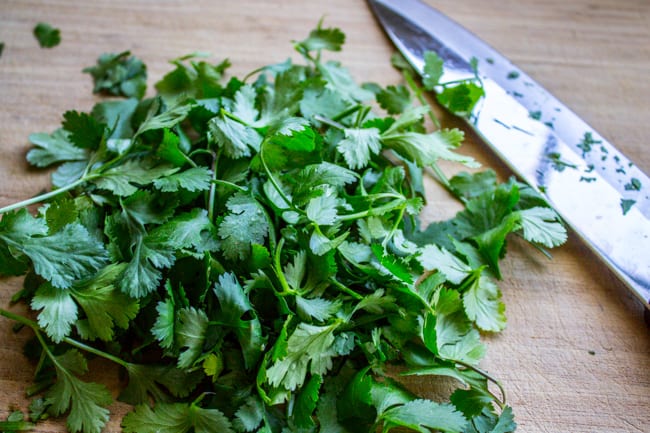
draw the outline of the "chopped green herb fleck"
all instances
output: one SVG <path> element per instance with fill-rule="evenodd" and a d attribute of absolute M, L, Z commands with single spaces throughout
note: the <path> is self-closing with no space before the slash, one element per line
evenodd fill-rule
<path fill-rule="evenodd" d="M 640 191 L 642 186 L 642 184 L 640 180 L 636 178 L 631 178 L 629 182 L 624 186 L 625 190 L 632 191 Z"/>
<path fill-rule="evenodd" d="M 620 203 L 623 214 L 625 216 L 636 202 L 636 200 L 630 199 L 621 199 Z"/>
<path fill-rule="evenodd" d="M 560 172 L 567 168 L 571 168 L 576 169 L 577 167 L 576 165 L 563 160 L 561 154 L 556 152 L 552 152 L 547 154 L 547 158 L 551 161 L 554 169 Z"/>
<path fill-rule="evenodd" d="M 576 146 L 582 150 L 582 156 L 584 157 L 587 153 L 591 152 L 593 145 L 602 143 L 602 140 L 595 140 L 591 132 L 585 132 L 584 136 L 581 142 Z"/>
<path fill-rule="evenodd" d="M 33 33 L 42 48 L 51 48 L 57 46 L 61 41 L 60 30 L 51 26 L 50 24 L 46 23 L 40 22 L 33 28 Z"/>

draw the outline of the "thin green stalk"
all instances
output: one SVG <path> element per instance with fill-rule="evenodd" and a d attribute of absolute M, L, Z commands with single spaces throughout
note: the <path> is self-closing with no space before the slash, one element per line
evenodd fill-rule
<path fill-rule="evenodd" d="M 443 187 L 449 191 L 453 193 L 453 190 L 451 186 L 450 182 L 448 178 L 440 168 L 438 164 L 434 162 L 429 166 L 430 168 L 433 172 L 434 177 L 438 180 Z"/>
<path fill-rule="evenodd" d="M 405 199 L 398 199 L 377 207 L 351 214 L 344 215 L 340 215 L 339 218 L 340 221 L 346 221 L 358 219 L 363 218 L 374 215 L 381 215 L 381 214 L 398 208 L 403 205 Z"/>
<path fill-rule="evenodd" d="M 346 286 L 341 283 L 333 277 L 332 276 L 329 280 L 338 290 L 351 296 L 355 299 L 360 301 L 364 299 L 364 297 Z"/>
<path fill-rule="evenodd" d="M 494 398 L 497 403 L 501 409 L 505 408 L 506 404 L 506 392 L 503 386 L 500 381 L 485 371 L 477 367 L 463 361 L 457 360 L 451 360 L 451 361 L 475 372 L 479 374 L 496 385 L 499 389 L 501 395 L 501 399 L 495 396 L 492 392 L 488 390 L 488 391 Z"/>
<path fill-rule="evenodd" d="M 268 166 L 265 160 L 264 155 L 264 143 L 262 143 L 259 152 L 260 160 L 265 171 L 271 183 L 288 207 L 290 209 L 300 213 L 304 213 L 299 209 L 294 207 L 290 199 L 286 195 L 276 180 Z"/>
<path fill-rule="evenodd" d="M 60 188 L 16 203 L 0 208 L 0 214 L 23 208 L 37 203 L 43 202 L 65 192 L 73 189 L 90 179 L 90 177 L 83 177 L 65 186 Z"/>
<path fill-rule="evenodd" d="M 213 155 L 212 164 L 212 176 L 211 183 L 209 191 L 208 200 L 208 217 L 210 221 L 214 222 L 214 209 L 216 197 L 216 186 L 217 168 L 220 152 L 211 154 Z"/>
<path fill-rule="evenodd" d="M 49 349 L 47 343 L 42 335 L 42 331 L 38 323 L 31 320 L 25 317 L 0 308 L 0 315 L 29 327 L 33 330 L 43 349 L 52 360 L 56 363 L 54 356 Z M 68 337 L 64 337 L 62 341 L 72 346 L 114 362 L 128 369 L 128 363 L 117 357 Z"/>
<path fill-rule="evenodd" d="M 318 115 L 314 115 L 314 119 L 319 121 L 331 127 L 338 128 L 336 129 L 342 130 L 346 129 L 346 127 L 340 123 L 328 118 Z"/>
<path fill-rule="evenodd" d="M 361 104 L 357 104 L 347 109 L 332 117 L 331 120 L 336 122 L 347 117 L 352 114 L 353 114 L 359 110 L 363 107 Z"/>
<path fill-rule="evenodd" d="M 382 243 L 382 245 L 385 249 L 389 241 L 394 235 L 403 219 L 406 208 L 406 204 L 404 204 L 399 210 L 399 212 L 394 224 L 393 225 L 390 232 L 389 232 Z"/>
<path fill-rule="evenodd" d="M 64 337 L 62 341 L 72 346 L 87 352 L 106 359 L 111 361 L 127 369 L 129 368 L 129 363 L 115 356 L 100 350 L 68 337 Z"/>
<path fill-rule="evenodd" d="M 280 283 L 282 290 L 279 294 L 281 296 L 294 295 L 298 294 L 292 289 L 291 289 L 282 270 L 281 261 L 281 252 L 284 245 L 284 238 L 281 238 L 278 243 L 274 253 L 274 263 L 273 268 L 274 272 Z"/>
<path fill-rule="evenodd" d="M 249 191 L 245 188 L 241 186 L 231 182 L 219 179 L 213 179 L 215 178 L 211 179 L 211 183 L 228 187 L 235 189 L 241 192 L 247 192 Z"/>
<path fill-rule="evenodd" d="M 430 105 L 423 95 L 422 89 L 416 82 L 412 75 L 406 71 L 404 71 L 403 75 L 407 83 L 411 89 L 414 93 L 418 101 L 423 105 L 428 106 Z M 428 114 L 433 123 L 438 130 L 441 126 L 439 119 L 435 115 L 432 110 L 429 110 Z"/>

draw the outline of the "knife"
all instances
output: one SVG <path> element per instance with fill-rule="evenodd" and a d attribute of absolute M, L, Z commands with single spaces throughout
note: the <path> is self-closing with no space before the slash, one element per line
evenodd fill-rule
<path fill-rule="evenodd" d="M 650 178 L 589 125 L 506 58 L 476 36 L 432 7 L 418 0 L 368 0 L 372 10 L 388 36 L 415 70 L 422 75 L 425 51 L 434 51 L 444 62 L 444 72 L 441 82 L 474 78 L 473 59 L 478 61 L 478 71 L 486 94 L 467 117 L 469 124 L 515 174 L 541 193 L 567 223 L 642 302 L 650 312 Z"/>

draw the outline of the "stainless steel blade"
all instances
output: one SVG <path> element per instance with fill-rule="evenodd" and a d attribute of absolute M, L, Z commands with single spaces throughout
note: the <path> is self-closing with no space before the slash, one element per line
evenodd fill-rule
<path fill-rule="evenodd" d="M 428 5 L 416 0 L 369 0 L 371 7 L 389 37 L 414 68 L 422 74 L 425 51 L 435 51 L 445 62 L 443 82 L 474 76 L 470 61 L 474 58 L 478 60 L 478 70 L 484 85 L 485 97 L 475 108 L 467 121 L 519 177 L 544 194 L 549 202 L 575 231 L 606 263 L 648 308 L 650 297 L 650 178 L 578 116 L 502 55 L 461 26 Z"/>

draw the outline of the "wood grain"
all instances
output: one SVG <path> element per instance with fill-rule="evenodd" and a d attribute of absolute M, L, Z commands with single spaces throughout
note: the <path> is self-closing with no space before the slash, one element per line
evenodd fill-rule
<path fill-rule="evenodd" d="M 167 60 L 196 50 L 211 51 L 217 60 L 227 57 L 233 62 L 232 74 L 243 74 L 263 64 L 279 62 L 293 55 L 290 40 L 303 38 L 323 15 L 327 25 L 340 26 L 348 36 L 344 51 L 334 57 L 343 62 L 358 80 L 390 84 L 400 81 L 387 60 L 393 50 L 362 1 L 242 0 L 238 1 L 124 0 L 1 0 L 0 5 L 0 40 L 6 43 L 0 63 L 0 206 L 32 196 L 50 185 L 47 172 L 32 170 L 24 162 L 29 133 L 55 130 L 67 109 L 89 110 L 95 100 L 90 79 L 79 71 L 92 64 L 100 53 L 130 49 L 148 64 L 151 84 L 169 70 Z M 502 283 L 510 327 L 500 335 L 486 337 L 490 349 L 483 366 L 503 381 L 521 432 L 650 432 L 650 334 L 642 319 L 642 308 L 584 246 L 572 236 L 567 245 L 556 251 L 551 262 L 516 241 L 510 242 Z M 647 150 L 650 133 L 650 3 L 646 0 L 503 0 L 495 3 L 478 0 L 431 0 L 427 1 L 475 32 L 509 57 L 620 148 L 646 172 L 650 172 L 650 155 Z M 30 383 L 33 368 L 20 353 L 28 332 L 12 333 L 10 321 L 0 321 L 0 417 L 5 417 L 11 407 L 25 407 L 23 388 Z M 62 29 L 62 45 L 49 50 L 40 49 L 30 31 L 38 21 L 46 21 Z M 446 195 L 434 195 L 426 218 L 440 218 L 457 209 Z M 473 139 L 462 149 L 508 175 L 500 163 Z M 4 308 L 21 283 L 18 279 L 0 279 L 0 303 Z M 113 389 L 118 387 L 117 371 L 107 365 L 97 377 Z M 116 415 L 105 431 L 120 432 L 119 418 L 129 407 L 118 403 L 111 407 Z M 63 422 L 49 421 L 38 427 L 39 432 L 65 432 Z M 419 381 L 410 385 L 430 394 L 434 385 Z"/>

